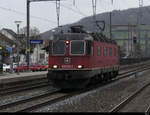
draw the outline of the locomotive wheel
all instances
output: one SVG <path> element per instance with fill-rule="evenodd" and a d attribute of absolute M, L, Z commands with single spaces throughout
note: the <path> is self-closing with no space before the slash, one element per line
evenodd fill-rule
<path fill-rule="evenodd" d="M 112 78 L 112 72 L 108 72 L 108 80 L 109 82 Z"/>
<path fill-rule="evenodd" d="M 110 81 L 109 80 L 109 73 L 104 73 L 104 80 L 103 78 L 104 82 Z"/>
<path fill-rule="evenodd" d="M 103 75 L 99 74 L 97 75 L 96 75 L 90 79 L 90 83 L 92 84 L 99 83 L 103 81 L 102 76 Z"/>
<path fill-rule="evenodd" d="M 102 74 L 98 74 L 99 82 L 102 82 L 103 81 L 102 76 Z"/>
<path fill-rule="evenodd" d="M 113 74 L 113 78 L 116 78 L 118 74 L 118 71 L 114 71 Z"/>

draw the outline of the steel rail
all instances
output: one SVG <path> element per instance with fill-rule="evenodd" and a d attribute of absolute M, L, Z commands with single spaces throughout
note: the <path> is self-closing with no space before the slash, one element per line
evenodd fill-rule
<path fill-rule="evenodd" d="M 116 106 L 109 111 L 110 112 L 117 112 L 123 108 L 125 106 L 139 94 L 150 85 L 150 82 L 144 85 L 144 86 L 137 90 L 132 94 L 129 96 L 124 100 Z"/>
<path fill-rule="evenodd" d="M 9 105 L 6 104 L 2 106 L 0 106 L 0 108 L 4 109 L 5 108 L 16 105 L 20 104 L 24 102 L 27 102 L 32 101 L 38 99 L 42 97 L 45 97 L 45 95 L 39 95 L 31 98 L 30 96 L 30 98 L 15 102 L 11 103 L 7 104 Z M 19 111 L 20 112 L 24 111 L 28 111 L 29 109 L 29 111 L 33 109 L 41 107 L 47 104 L 48 103 L 53 103 L 60 100 L 65 99 L 63 98 L 74 96 L 72 93 L 71 95 L 67 95 L 66 97 L 66 95 L 62 97 L 60 97 L 57 99 L 56 99 L 46 102 L 33 106 Z M 150 68 L 143 68 L 140 70 L 136 70 L 135 72 L 129 73 L 128 74 L 118 78 L 114 79 L 111 81 L 112 83 L 119 80 L 130 76 L 133 75 L 138 72 L 144 71 L 148 69 L 150 69 Z M 99 86 L 97 87 L 103 86 L 110 83 L 111 82 L 106 82 L 108 83 L 102 84 Z M 47 95 L 49 95 L 48 93 Z"/>
<path fill-rule="evenodd" d="M 49 84 L 47 82 L 47 78 L 39 78 L 37 79 L 26 80 L 23 82 L 16 82 L 8 84 L 5 84 L 1 85 L 5 88 L 0 88 L 0 95 L 6 95 L 12 93 L 16 93 L 17 91 L 21 91 L 21 89 L 24 90 L 28 90 L 28 87 L 30 91 L 31 88 L 29 86 L 33 86 L 32 87 L 33 88 L 37 88 L 35 87 L 33 87 L 34 86 L 37 86 L 38 89 L 39 88 L 41 83 L 41 87 L 44 83 L 47 84 L 45 83 Z M 118 74 L 121 75 L 122 75 L 127 73 L 132 72 L 137 69 L 135 67 L 133 70 L 131 70 Z M 138 66 L 140 66 L 138 69 L 140 69 L 142 65 L 143 67 L 143 65 L 146 66 L 143 64 Z M 14 84 L 15 84 L 15 86 L 11 85 Z M 120 69 L 123 70 L 123 68 Z M 136 64 L 135 66 L 137 66 Z M 25 87 L 27 88 L 24 88 Z"/>
<path fill-rule="evenodd" d="M 16 89 L 16 88 L 24 86 L 28 84 L 28 85 L 31 84 L 35 84 L 36 82 L 39 83 L 47 81 L 47 78 L 36 78 L 28 80 L 14 82 L 1 84 L 0 87 L 0 91 L 4 90 L 8 90 L 13 88 Z"/>
<path fill-rule="evenodd" d="M 70 94 L 57 98 L 56 99 L 41 103 L 41 104 L 36 105 L 29 107 L 25 109 L 23 109 L 19 111 L 16 112 L 27 112 L 38 109 L 38 108 L 48 105 L 50 105 L 59 101 L 72 97 L 76 95 L 78 95 L 82 93 L 84 93 L 88 91 L 92 90 L 101 86 L 104 86 L 108 84 L 113 83 L 116 81 L 121 80 L 119 79 L 123 79 L 132 75 L 136 73 L 132 73 L 132 74 L 125 75 L 119 78 L 118 78 L 106 83 L 98 85 L 99 86 L 94 86 L 94 87 L 82 90 L 78 92 L 78 91 L 71 94 Z M 148 69 L 150 69 L 150 68 L 147 68 L 143 69 L 137 72 L 139 72 L 144 71 Z"/>
<path fill-rule="evenodd" d="M 1 97 L 2 96 L 6 95 L 4 96 L 11 94 L 17 93 L 18 92 L 22 92 L 27 90 L 31 90 L 44 87 L 49 86 L 49 84 L 45 83 L 42 83 L 38 84 L 30 85 L 26 87 L 20 87 L 22 88 L 15 89 L 8 91 L 7 90 L 4 92 L 5 91 L 1 92 L 0 93 Z"/>
<path fill-rule="evenodd" d="M 138 70 L 142 69 L 141 68 L 149 66 L 150 64 L 143 64 L 141 65 L 135 65 L 135 67 L 136 68 L 134 68 L 131 70 L 120 73 L 119 75 L 125 74 L 131 72 Z M 140 67 L 136 67 L 137 66 L 141 66 Z M 123 70 L 123 68 L 120 69 Z"/>
<path fill-rule="evenodd" d="M 150 104 L 149 106 L 146 110 L 145 113 L 148 115 L 150 114 Z"/>
<path fill-rule="evenodd" d="M 16 101 L 5 104 L 0 105 L 0 111 L 4 111 L 3 110 L 8 108 L 11 107 L 21 104 L 36 100 L 40 99 L 46 96 L 52 95 L 60 91 L 60 89 L 51 89 L 51 91 L 49 91 L 45 92 L 45 93 L 30 97 Z"/>

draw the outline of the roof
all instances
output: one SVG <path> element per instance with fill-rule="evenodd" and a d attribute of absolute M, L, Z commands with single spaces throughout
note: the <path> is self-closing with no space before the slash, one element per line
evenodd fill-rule
<path fill-rule="evenodd" d="M 59 34 L 55 34 L 53 38 L 53 40 L 57 40 L 56 41 L 59 39 L 60 40 L 93 40 L 93 38 L 87 34 L 83 33 L 57 33 Z"/>
<path fill-rule="evenodd" d="M 1 29 L 6 31 L 16 38 L 17 36 L 17 34 L 12 30 L 11 29 L 3 28 L 4 29 Z"/>
<path fill-rule="evenodd" d="M 9 38 L 4 35 L 2 33 L 0 33 L 0 41 L 5 41 L 7 43 L 7 45 L 11 45 L 12 46 L 14 44 L 14 41 L 8 38 Z M 0 46 L 4 47 L 5 49 L 8 49 L 6 48 L 6 44 L 3 44 L 3 42 L 0 43 Z M 2 43 L 2 44 L 1 44 Z"/>

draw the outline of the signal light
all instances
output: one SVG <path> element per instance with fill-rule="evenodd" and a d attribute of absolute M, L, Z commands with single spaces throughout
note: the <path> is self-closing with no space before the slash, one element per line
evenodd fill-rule
<path fill-rule="evenodd" d="M 66 43 L 67 44 L 71 43 L 67 40 Z"/>
<path fill-rule="evenodd" d="M 137 38 L 135 34 L 133 37 L 133 43 L 136 44 L 137 42 Z"/>

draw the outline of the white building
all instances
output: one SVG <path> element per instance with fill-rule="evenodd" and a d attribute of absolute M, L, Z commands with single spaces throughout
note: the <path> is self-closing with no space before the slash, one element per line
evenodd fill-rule
<path fill-rule="evenodd" d="M 3 28 L 4 29 L 0 30 L 1 33 L 10 39 L 14 41 L 16 41 L 17 34 L 12 30 L 11 29 Z"/>
<path fill-rule="evenodd" d="M 40 64 L 47 64 L 48 62 L 48 55 L 45 50 L 42 50 L 43 46 L 44 45 L 41 45 L 37 44 L 33 51 L 34 52 L 30 55 L 31 57 L 31 58 L 30 62 L 34 64 L 37 64 L 35 63 Z"/>

